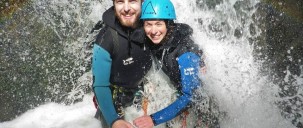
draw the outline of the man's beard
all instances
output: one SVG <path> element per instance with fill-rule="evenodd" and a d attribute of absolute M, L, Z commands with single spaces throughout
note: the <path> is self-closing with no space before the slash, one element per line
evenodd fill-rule
<path fill-rule="evenodd" d="M 126 20 L 122 18 L 116 13 L 115 14 L 121 24 L 126 27 L 136 28 L 137 26 L 138 21 L 139 19 L 139 15 L 136 15 L 134 22 L 133 22 L 130 20 Z"/>

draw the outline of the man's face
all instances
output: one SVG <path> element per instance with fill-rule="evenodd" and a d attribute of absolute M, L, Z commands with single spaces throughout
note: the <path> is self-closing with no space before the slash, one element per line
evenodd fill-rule
<path fill-rule="evenodd" d="M 141 0 L 114 0 L 115 14 L 123 26 L 128 27 L 135 28 L 137 27 L 137 23 L 140 17 L 141 13 Z"/>

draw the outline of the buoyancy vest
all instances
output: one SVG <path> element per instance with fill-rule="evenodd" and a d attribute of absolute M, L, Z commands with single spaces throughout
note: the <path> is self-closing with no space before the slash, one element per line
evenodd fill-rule
<path fill-rule="evenodd" d="M 105 49 L 110 53 L 112 60 L 112 65 L 110 77 L 110 83 L 115 85 L 122 86 L 128 88 L 132 88 L 137 87 L 146 73 L 147 73 L 151 66 L 151 62 L 150 51 L 148 50 L 143 51 L 144 47 L 144 44 L 138 44 L 134 43 L 130 40 L 132 44 L 131 49 L 128 43 L 129 39 L 126 38 L 120 35 L 111 28 L 107 27 L 103 29 L 112 29 L 110 31 L 106 31 L 106 30 L 104 34 L 102 34 L 102 30 L 98 36 L 97 41 L 96 43 Z M 110 42 L 116 42 L 114 43 L 106 43 L 107 41 Z M 117 41 L 112 41 L 115 40 Z"/>
<path fill-rule="evenodd" d="M 150 69 L 152 61 L 151 62 L 150 50 L 145 48 L 144 39 L 144 32 L 142 32 L 142 29 L 135 29 L 135 30 L 123 28 L 117 21 L 108 21 L 104 20 L 106 26 L 100 32 L 97 37 L 96 44 L 97 44 L 109 52 L 111 56 L 112 62 L 110 78 L 110 83 L 115 85 L 124 87 L 129 88 L 136 88 L 148 71 Z M 106 19 L 104 16 L 109 16 L 104 14 L 102 19 Z M 112 10 L 108 10 L 113 14 Z M 116 19 L 114 18 L 106 18 L 109 19 Z"/>

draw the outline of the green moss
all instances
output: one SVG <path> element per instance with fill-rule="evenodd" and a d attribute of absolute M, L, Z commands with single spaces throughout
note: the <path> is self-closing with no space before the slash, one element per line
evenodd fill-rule
<path fill-rule="evenodd" d="M 11 18 L 14 13 L 20 8 L 21 8 L 28 3 L 29 3 L 29 0 L 1 0 L 0 3 L 0 23 L 5 22 L 3 21 L 7 18 Z"/>
<path fill-rule="evenodd" d="M 303 22 L 303 1 L 301 0 L 262 0 L 265 2 L 269 4 L 273 5 L 273 7 L 282 12 L 283 12 L 294 19 L 300 22 Z"/>

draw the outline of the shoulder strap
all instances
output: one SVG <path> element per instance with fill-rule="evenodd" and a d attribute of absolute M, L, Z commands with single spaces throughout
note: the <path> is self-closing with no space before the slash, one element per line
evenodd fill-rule
<path fill-rule="evenodd" d="M 113 55 L 114 55 L 118 52 L 119 44 L 118 34 L 117 31 L 110 27 L 109 28 L 109 29 L 111 33 L 113 40 L 113 47 L 111 53 Z"/>
<path fill-rule="evenodd" d="M 101 20 L 97 22 L 90 32 L 90 34 L 97 30 L 101 30 L 105 25 L 103 21 Z"/>
<path fill-rule="evenodd" d="M 99 21 L 97 24 L 96 23 L 94 27 L 91 31 L 90 34 L 93 38 L 92 39 L 88 41 L 89 45 L 92 45 L 93 40 L 97 38 L 97 36 L 104 36 L 104 35 L 108 28 L 109 29 L 111 36 L 113 40 L 113 44 L 110 49 L 110 51 L 109 51 L 111 55 L 115 55 L 118 51 L 119 44 L 118 33 L 117 31 L 110 27 L 106 25 L 103 21 Z M 88 37 L 86 38 L 90 38 L 92 37 Z M 99 38 L 99 39 L 103 39 L 101 38 L 103 37 Z"/>
<path fill-rule="evenodd" d="M 93 45 L 94 44 L 97 37 L 102 29 L 103 27 L 104 29 L 105 25 L 103 21 L 101 20 L 99 21 L 97 21 L 99 22 L 95 24 L 95 25 L 87 35 L 84 44 L 85 42 L 85 46 L 89 49 L 92 49 Z"/>

